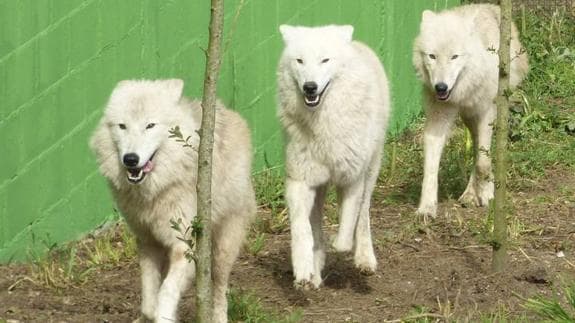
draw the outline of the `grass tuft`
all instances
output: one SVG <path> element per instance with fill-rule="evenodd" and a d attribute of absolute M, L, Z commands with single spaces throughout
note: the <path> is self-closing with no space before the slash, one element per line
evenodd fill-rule
<path fill-rule="evenodd" d="M 256 323 L 289 323 L 301 321 L 302 312 L 298 310 L 284 315 L 266 310 L 261 303 L 261 299 L 251 293 L 232 289 L 228 295 L 228 317 L 231 322 Z"/>
<path fill-rule="evenodd" d="M 572 282 L 571 284 L 563 288 L 562 293 L 557 293 L 557 295 L 563 294 L 563 300 L 556 296 L 552 298 L 544 295 L 538 295 L 526 300 L 524 306 L 527 309 L 535 313 L 547 322 L 554 322 L 575 323 L 575 282 Z"/>

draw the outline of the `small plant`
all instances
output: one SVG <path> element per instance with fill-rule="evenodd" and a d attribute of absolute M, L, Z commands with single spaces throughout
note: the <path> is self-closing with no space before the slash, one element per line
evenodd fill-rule
<path fill-rule="evenodd" d="M 188 261 L 197 261 L 196 255 L 197 239 L 199 235 L 202 231 L 203 227 L 199 217 L 196 216 L 192 221 L 191 225 L 184 224 L 181 218 L 175 219 L 170 219 L 171 228 L 179 233 L 180 235 L 179 239 L 185 242 L 189 247 L 185 254 Z"/>
<path fill-rule="evenodd" d="M 262 306 L 260 299 L 251 293 L 248 293 L 233 289 L 228 293 L 228 319 L 232 322 L 255 323 L 294 323 L 301 320 L 301 311 L 297 311 L 284 315 L 279 314 L 274 312 L 268 311 Z"/>
<path fill-rule="evenodd" d="M 126 260 L 132 261 L 136 254 L 136 241 L 132 234 L 120 223 L 107 231 L 94 237 L 90 237 L 81 241 L 61 246 L 53 246 L 47 254 L 42 256 L 31 256 L 30 279 L 33 283 L 50 288 L 63 289 L 76 285 L 83 285 L 91 276 L 96 271 L 121 265 Z"/>
<path fill-rule="evenodd" d="M 263 214 L 256 219 L 255 227 L 258 232 L 273 233 L 280 233 L 285 231 L 289 226 L 289 221 L 284 198 L 284 180 L 279 168 L 267 168 L 254 175 L 254 183 L 256 194 L 256 198 L 259 208 Z"/>
<path fill-rule="evenodd" d="M 182 144 L 182 146 L 187 148 L 191 148 L 195 151 L 197 151 L 197 147 L 193 146 L 192 143 L 192 137 L 193 136 L 189 135 L 185 137 L 184 136 L 181 131 L 179 126 L 175 126 L 174 128 L 168 130 L 170 134 L 169 138 L 175 138 L 175 141 Z"/>
<path fill-rule="evenodd" d="M 538 295 L 531 298 L 525 299 L 525 303 L 523 306 L 536 314 L 547 322 L 552 322 L 575 323 L 575 282 L 572 282 L 571 284 L 562 289 L 563 299 L 556 297 L 551 298 L 543 295 Z M 559 296 L 562 293 L 558 293 Z"/>
<path fill-rule="evenodd" d="M 255 237 L 250 240 L 248 247 L 249 252 L 254 256 L 257 256 L 261 250 L 262 250 L 265 245 L 266 238 L 266 234 L 264 233 L 260 233 L 255 235 Z"/>

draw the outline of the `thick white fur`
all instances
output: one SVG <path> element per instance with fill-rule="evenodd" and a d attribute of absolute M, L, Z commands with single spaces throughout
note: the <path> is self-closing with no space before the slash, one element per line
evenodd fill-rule
<path fill-rule="evenodd" d="M 414 43 L 413 62 L 419 77 L 424 83 L 424 96 L 426 119 L 424 134 L 424 143 L 425 159 L 421 198 L 417 213 L 426 216 L 436 216 L 437 208 L 438 173 L 441 154 L 451 132 L 455 120 L 459 114 L 473 136 L 475 159 L 475 165 L 466 189 L 460 198 L 461 203 L 484 207 L 494 197 L 494 185 L 491 165 L 490 148 L 496 109 L 494 102 L 498 89 L 498 60 L 500 11 L 498 6 L 485 4 L 463 6 L 437 13 L 426 11 L 422 14 L 421 31 Z M 519 41 L 516 26 L 512 27 L 510 85 L 515 88 L 528 73 L 528 59 Z M 445 82 L 452 92 L 448 101 L 438 101 L 433 87 L 439 82 Z M 431 59 L 430 54 L 436 57 Z"/>
<path fill-rule="evenodd" d="M 121 81 L 111 95 L 103 117 L 91 139 L 91 146 L 97 157 L 101 173 L 107 178 L 116 201 L 129 226 L 137 237 L 142 277 L 142 290 L 141 321 L 172 322 L 176 320 L 178 301 L 195 274 L 195 266 L 184 257 L 188 247 L 181 239 L 182 234 L 171 228 L 170 220 L 181 221 L 183 226 L 189 225 L 196 214 L 197 149 L 199 141 L 196 131 L 201 126 L 201 103 L 182 98 L 183 80 L 142 81 Z M 216 119 L 212 188 L 213 202 L 213 239 L 214 322 L 227 322 L 227 308 L 226 293 L 230 271 L 239 251 L 247 226 L 255 212 L 255 198 L 251 181 L 251 155 L 250 132 L 244 120 L 236 113 L 226 109 L 220 103 L 217 108 Z M 138 184 L 130 184 L 126 178 L 126 171 L 121 162 L 122 154 L 135 151 L 146 161 L 155 150 L 154 169 Z M 185 136 L 191 136 L 192 148 L 184 147 L 169 136 L 168 130 L 178 125 Z M 127 125 L 125 130 L 118 128 L 119 122 Z M 150 122 L 156 124 L 152 129 L 145 129 Z"/>
<path fill-rule="evenodd" d="M 376 261 L 371 238 L 369 218 L 370 200 L 379 171 L 390 106 L 388 83 L 384 70 L 378 58 L 367 46 L 352 40 L 353 26 L 297 27 L 284 25 L 279 28 L 286 45 L 278 67 L 279 115 L 286 137 L 286 195 L 291 225 L 292 261 L 296 288 L 319 287 L 322 281 L 321 274 L 325 260 L 325 251 L 322 229 L 322 211 L 327 185 L 334 184 L 338 192 L 340 228 L 333 245 L 337 251 L 350 251 L 355 245 L 354 256 L 355 265 L 362 271 L 373 272 L 376 268 Z M 315 81 L 321 89 L 329 85 L 319 106 L 312 110 L 305 105 L 302 94 L 303 82 Z"/>

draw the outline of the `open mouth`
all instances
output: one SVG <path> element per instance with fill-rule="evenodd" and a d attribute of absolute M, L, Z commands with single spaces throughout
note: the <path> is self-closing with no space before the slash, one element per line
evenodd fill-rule
<path fill-rule="evenodd" d="M 436 98 L 441 101 L 447 101 L 449 99 L 451 92 L 451 90 L 447 90 L 449 91 L 437 91 L 436 94 Z"/>
<path fill-rule="evenodd" d="M 145 163 L 143 167 L 136 167 L 126 168 L 126 172 L 128 181 L 133 184 L 137 184 L 141 182 L 145 177 L 147 173 L 151 172 L 154 166 L 154 164 L 152 160 L 155 156 L 155 152 L 154 152 L 148 161 Z"/>
<path fill-rule="evenodd" d="M 303 93 L 305 94 L 303 96 L 305 105 L 310 108 L 314 108 L 318 106 L 321 102 L 322 97 L 325 92 L 329 86 L 330 85 L 330 81 L 329 81 L 320 93 L 308 94 Z"/>

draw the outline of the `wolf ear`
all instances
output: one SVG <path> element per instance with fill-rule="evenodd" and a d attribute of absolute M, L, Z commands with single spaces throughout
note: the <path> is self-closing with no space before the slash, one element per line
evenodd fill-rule
<path fill-rule="evenodd" d="M 343 26 L 338 26 L 338 34 L 339 32 L 341 38 L 346 42 L 351 42 L 353 38 L 354 27 L 351 25 L 341 25 Z"/>
<path fill-rule="evenodd" d="M 430 22 L 434 17 L 435 19 L 436 13 L 430 10 L 424 10 L 422 14 L 422 18 L 421 19 L 422 25 L 425 23 Z"/>
<path fill-rule="evenodd" d="M 115 98 L 116 97 L 122 93 L 130 87 L 135 83 L 138 81 L 132 80 L 123 80 L 118 82 L 112 91 L 111 95 L 110 96 L 111 98 Z"/>
<path fill-rule="evenodd" d="M 180 79 L 167 79 L 169 80 L 165 80 L 161 81 L 168 96 L 177 102 L 178 101 L 180 100 L 183 94 L 184 81 Z"/>
<path fill-rule="evenodd" d="M 279 30 L 281 34 L 285 44 L 289 43 L 292 38 L 293 40 L 293 34 L 295 30 L 295 27 L 288 25 L 287 25 L 284 24 L 279 26 Z"/>

